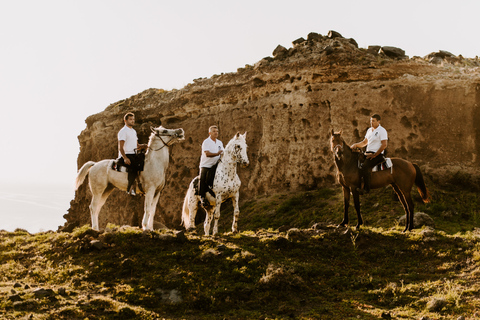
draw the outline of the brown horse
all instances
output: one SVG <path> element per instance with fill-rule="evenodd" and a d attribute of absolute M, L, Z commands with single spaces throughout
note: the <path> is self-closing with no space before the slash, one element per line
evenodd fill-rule
<path fill-rule="evenodd" d="M 372 189 L 379 188 L 391 185 L 397 194 L 403 206 L 406 213 L 406 225 L 403 232 L 412 230 L 414 227 L 413 219 L 414 213 L 414 204 L 411 195 L 412 185 L 416 185 L 424 203 L 429 203 L 429 195 L 420 169 L 417 165 L 405 160 L 398 158 L 391 158 L 393 165 L 391 169 L 376 172 L 372 173 L 371 184 Z M 344 202 L 344 217 L 339 226 L 345 226 L 349 223 L 348 213 L 350 194 L 352 194 L 354 199 L 354 205 L 357 213 L 358 221 L 355 229 L 359 230 L 363 222 L 360 210 L 359 192 L 357 190 L 361 184 L 360 172 L 358 168 L 358 158 L 361 153 L 353 151 L 346 143 L 341 135 L 341 131 L 335 133 L 332 129 L 331 144 L 331 149 L 337 169 L 337 176 L 339 183 L 343 186 Z"/>

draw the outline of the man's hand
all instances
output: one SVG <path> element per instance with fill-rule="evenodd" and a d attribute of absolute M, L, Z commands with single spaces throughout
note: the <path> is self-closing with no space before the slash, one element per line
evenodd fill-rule
<path fill-rule="evenodd" d="M 365 157 L 368 159 L 372 159 L 376 157 L 374 153 L 370 153 Z"/>
<path fill-rule="evenodd" d="M 128 165 L 132 164 L 131 163 L 130 159 L 126 157 L 124 159 L 124 163 Z"/>

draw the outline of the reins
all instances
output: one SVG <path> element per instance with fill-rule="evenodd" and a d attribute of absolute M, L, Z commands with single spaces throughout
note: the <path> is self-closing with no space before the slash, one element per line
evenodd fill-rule
<path fill-rule="evenodd" d="M 164 147 L 168 147 L 172 145 L 173 145 L 173 137 L 169 142 L 165 143 L 165 142 L 162 138 L 158 133 L 155 133 L 155 136 L 159 138 L 162 142 L 163 144 L 160 148 L 156 149 L 152 149 L 149 145 L 147 148 L 152 151 L 158 151 L 164 148 Z M 178 137 L 178 134 L 176 133 L 173 135 L 169 135 L 167 136 Z"/>

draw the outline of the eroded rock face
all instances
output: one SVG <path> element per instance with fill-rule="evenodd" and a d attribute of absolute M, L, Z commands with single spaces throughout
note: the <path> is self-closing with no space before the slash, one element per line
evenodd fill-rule
<path fill-rule="evenodd" d="M 147 143 L 151 126 L 158 126 L 160 119 L 166 128 L 184 128 L 187 141 L 172 148 L 166 184 L 157 207 L 156 220 L 174 228 L 179 228 L 182 203 L 190 181 L 197 175 L 202 142 L 208 135 L 208 127 L 214 124 L 220 127 L 220 139 L 226 145 L 237 131 L 246 132 L 250 167 L 238 169 L 242 183 L 240 199 L 245 201 L 264 194 L 311 189 L 335 183 L 335 171 L 329 144 L 330 130 L 343 130 L 343 135 L 349 144 L 362 140 L 373 112 L 382 115 L 382 124 L 389 132 L 389 155 L 401 157 L 419 163 L 427 174 L 433 175 L 457 169 L 474 172 L 478 169 L 480 148 L 480 90 L 479 61 L 472 59 L 455 58 L 453 63 L 432 64 L 427 58 L 393 59 L 377 51 L 358 48 L 355 41 L 341 37 L 326 37 L 316 34 L 296 43 L 292 49 L 277 48 L 273 58 L 267 57 L 234 73 L 215 75 L 208 79 L 199 79 L 179 90 L 167 91 L 150 89 L 109 106 L 102 112 L 86 118 L 87 127 L 80 135 L 79 169 L 85 162 L 117 157 L 117 133 L 123 125 L 123 115 L 131 110 L 136 116 L 136 129 L 141 143 Z M 143 197 L 132 198 L 119 191 L 114 191 L 100 212 L 100 228 L 105 227 L 106 223 L 140 225 L 143 214 Z M 89 205 L 91 196 L 86 181 L 78 191 L 65 218 L 69 227 L 90 223 Z"/>

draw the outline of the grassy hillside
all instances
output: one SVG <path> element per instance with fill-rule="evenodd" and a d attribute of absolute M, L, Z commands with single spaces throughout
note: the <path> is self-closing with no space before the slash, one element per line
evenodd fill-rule
<path fill-rule="evenodd" d="M 201 225 L 196 233 L 187 234 L 182 231 L 143 232 L 137 228 L 110 226 L 100 234 L 85 226 L 70 233 L 40 233 L 31 235 L 24 231 L 0 232 L 0 318 L 5 319 L 323 319 L 419 319 L 423 316 L 433 319 L 456 319 L 462 315 L 467 319 L 480 315 L 479 256 L 478 204 L 475 191 L 469 188 L 460 191 L 443 185 L 442 189 L 431 189 L 434 203 L 426 205 L 417 203 L 417 209 L 432 216 L 436 224 L 435 229 L 423 227 L 402 235 L 397 219 L 404 211 L 389 189 L 379 190 L 361 199 L 366 225 L 361 232 L 335 226 L 341 219 L 343 208 L 340 189 L 323 189 L 291 195 L 275 195 L 242 205 L 238 234 L 229 233 L 231 218 L 230 204 L 224 204 L 219 237 L 204 237 Z M 354 226 L 357 218 L 352 210 L 351 219 Z"/>

